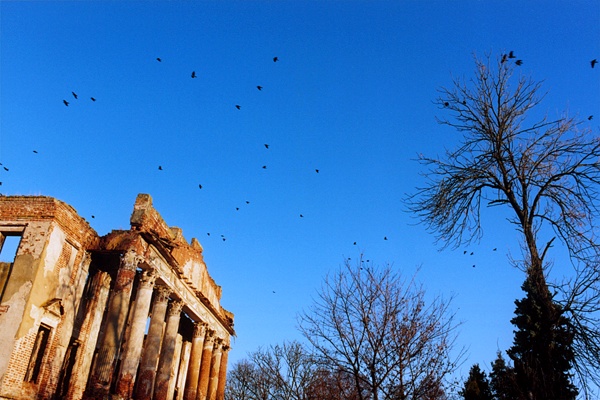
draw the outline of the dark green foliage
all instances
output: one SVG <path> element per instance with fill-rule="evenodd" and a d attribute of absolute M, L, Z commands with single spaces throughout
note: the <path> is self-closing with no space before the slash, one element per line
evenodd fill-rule
<path fill-rule="evenodd" d="M 493 396 L 498 400 L 522 400 L 524 399 L 519 390 L 516 383 L 516 375 L 514 370 L 511 366 L 507 365 L 505 360 L 500 352 L 498 352 L 496 360 L 492 364 L 492 371 L 490 374 L 490 384 Z"/>
<path fill-rule="evenodd" d="M 575 399 L 578 393 L 577 388 L 572 384 L 570 371 L 574 363 L 573 340 L 573 330 L 568 319 L 564 316 L 560 307 L 553 301 L 546 284 L 538 284 L 544 282 L 543 278 L 535 280 L 536 274 L 531 272 L 522 287 L 526 294 L 524 298 L 515 302 L 516 306 L 515 316 L 511 321 L 516 328 L 513 346 L 507 352 L 513 362 L 517 386 L 526 399 L 539 400 L 551 399 L 558 400 L 568 400 Z"/>
<path fill-rule="evenodd" d="M 458 393 L 466 400 L 491 400 L 493 399 L 489 381 L 485 372 L 481 370 L 478 364 L 476 364 L 471 367 L 468 379 L 465 382 L 463 390 Z"/>

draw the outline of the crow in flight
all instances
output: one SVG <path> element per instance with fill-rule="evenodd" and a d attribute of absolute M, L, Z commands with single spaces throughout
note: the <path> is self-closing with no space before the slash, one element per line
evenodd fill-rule
<path fill-rule="evenodd" d="M 597 59 L 593 59 L 592 61 L 591 59 L 591 66 L 593 69 L 598 62 L 598 60 Z"/>
<path fill-rule="evenodd" d="M 63 100 L 63 103 L 66 105 L 64 106 L 69 106 L 69 102 L 65 100 Z"/>
<path fill-rule="evenodd" d="M 586 119 L 591 120 L 593 119 L 593 115 L 591 115 Z"/>
<path fill-rule="evenodd" d="M 516 56 L 515 56 L 513 51 L 510 51 L 509 54 L 508 58 L 516 58 Z"/>
<path fill-rule="evenodd" d="M 507 55 L 505 54 L 503 54 L 501 61 L 501 63 L 503 63 L 507 61 Z"/>
<path fill-rule="evenodd" d="M 162 171 L 163 170 L 162 165 L 161 167 L 159 164 L 158 169 Z"/>
<path fill-rule="evenodd" d="M 257 88 L 260 92 L 261 91 L 263 87 L 259 85 L 258 84 Z"/>
<path fill-rule="evenodd" d="M 319 169 L 315 169 L 315 172 L 318 173 L 319 173 Z"/>
<path fill-rule="evenodd" d="M 200 183 L 199 185 L 199 189 L 202 189 L 202 185 Z"/>
<path fill-rule="evenodd" d="M 265 148 L 268 149 L 269 149 L 269 144 L 264 144 Z"/>
<path fill-rule="evenodd" d="M 273 58 L 273 62 L 277 62 L 278 61 L 278 57 L 277 56 Z"/>
<path fill-rule="evenodd" d="M 263 169 L 267 169 L 267 166 L 265 165 L 262 166 Z"/>
<path fill-rule="evenodd" d="M 241 108 L 241 106 L 239 105 L 235 105 L 235 106 L 239 111 Z"/>
<path fill-rule="evenodd" d="M 192 71 L 191 78 L 196 78 L 197 77 L 195 71 Z"/>
<path fill-rule="evenodd" d="M 158 62 L 162 62 L 162 59 L 157 57 L 156 59 Z"/>
<path fill-rule="evenodd" d="M 518 67 L 519 66 L 523 64 L 523 61 L 519 59 L 520 60 L 515 61 L 515 63 Z"/>
<path fill-rule="evenodd" d="M 94 102 L 97 100 L 93 97 L 89 98 Z"/>
<path fill-rule="evenodd" d="M 72 92 L 73 97 L 76 99 L 78 98 L 77 94 L 74 92 Z"/>

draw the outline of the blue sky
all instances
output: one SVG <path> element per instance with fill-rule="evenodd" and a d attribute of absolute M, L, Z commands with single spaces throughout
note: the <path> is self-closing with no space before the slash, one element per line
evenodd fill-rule
<path fill-rule="evenodd" d="M 199 238 L 211 276 L 223 287 L 222 305 L 235 313 L 236 338 L 230 356 L 230 365 L 258 347 L 300 338 L 295 315 L 308 307 L 326 274 L 338 268 L 347 257 L 356 260 L 361 252 L 375 264 L 391 263 L 406 276 L 420 268 L 418 277 L 430 295 L 454 296 L 453 307 L 461 325 L 458 345 L 467 347 L 468 358 L 459 372 L 465 376 L 473 362 L 488 368 L 497 350 L 506 350 L 512 342 L 511 319 L 524 275 L 507 261 L 520 255 L 518 237 L 500 210 L 486 211 L 483 240 L 466 250 L 443 250 L 404 208 L 402 198 L 422 182 L 416 154 L 436 155 L 460 142 L 459 134 L 435 122 L 446 114 L 433 104 L 439 87 L 452 85 L 452 77 L 470 77 L 474 70 L 473 55 L 498 54 L 512 50 L 525 62 L 518 71 L 543 82 L 548 94 L 538 111 L 554 116 L 566 111 L 583 119 L 595 114 L 597 118 L 585 123 L 597 134 L 600 117 L 600 68 L 590 69 L 590 60 L 600 57 L 600 4 L 596 1 L 272 1 L 256 2 L 69 1 L 1 2 L 0 9 L 0 160 L 10 171 L 0 170 L 1 194 L 50 195 L 71 204 L 102 236 L 113 229 L 127 229 L 136 194 L 149 193 L 168 224 L 182 228 L 186 239 Z M 557 264 L 551 274 L 557 279 L 570 271 L 556 247 Z"/>

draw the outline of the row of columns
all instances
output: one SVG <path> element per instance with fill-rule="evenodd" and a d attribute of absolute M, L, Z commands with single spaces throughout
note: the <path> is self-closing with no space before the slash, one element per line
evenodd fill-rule
<path fill-rule="evenodd" d="M 226 340 L 216 337 L 204 322 L 195 322 L 192 343 L 184 342 L 178 333 L 181 314 L 184 303 L 178 300 L 170 300 L 171 289 L 156 284 L 156 270 L 144 270 L 140 278 L 135 300 L 131 304 L 131 293 L 139 258 L 132 252 L 127 252 L 122 259 L 114 287 L 108 302 L 104 334 L 100 341 L 99 351 L 88 385 L 87 398 L 107 398 L 110 391 L 121 344 L 123 343 L 120 367 L 115 379 L 113 398 L 119 399 L 172 400 L 177 390 L 177 400 L 222 400 L 224 396 L 228 347 Z M 150 308 L 152 308 L 149 328 L 144 341 L 144 337 Z M 124 338 L 128 313 L 130 313 L 126 339 Z"/>

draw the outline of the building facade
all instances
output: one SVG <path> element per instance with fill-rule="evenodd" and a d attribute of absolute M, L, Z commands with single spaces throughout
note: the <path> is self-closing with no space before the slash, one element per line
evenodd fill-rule
<path fill-rule="evenodd" d="M 8 242 L 18 243 L 11 262 L 0 262 L 0 399 L 66 399 L 223 400 L 228 351 L 233 334 L 233 314 L 220 306 L 221 289 L 210 276 L 203 260 L 202 247 L 194 237 L 188 244 L 179 228 L 169 227 L 152 205 L 152 197 L 141 193 L 136 199 L 128 230 L 115 230 L 105 236 L 99 236 L 71 206 L 53 198 L 41 196 L 0 196 L 0 249 Z"/>

